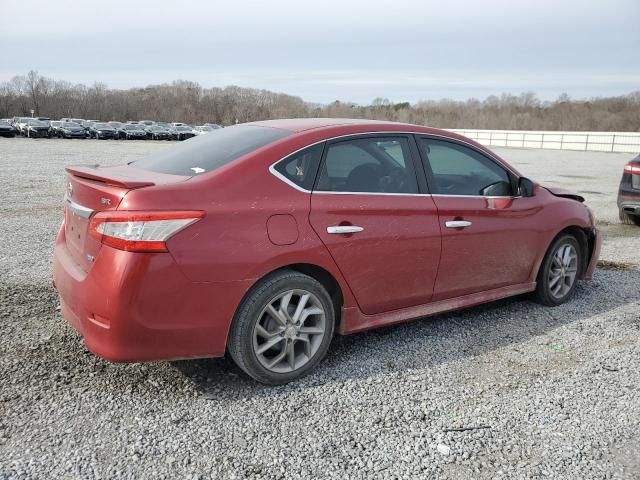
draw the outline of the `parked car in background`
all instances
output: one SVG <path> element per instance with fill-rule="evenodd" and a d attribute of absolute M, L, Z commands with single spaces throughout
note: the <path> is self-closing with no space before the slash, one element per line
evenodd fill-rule
<path fill-rule="evenodd" d="M 146 126 L 150 126 L 155 125 L 156 122 L 149 120 L 140 120 L 138 123 L 142 124 Z"/>
<path fill-rule="evenodd" d="M 88 349 L 109 360 L 131 362 L 229 355 L 250 376 L 269 385 L 290 382 L 311 371 L 327 353 L 334 333 L 348 334 L 528 293 L 541 304 L 555 307 L 571 299 L 579 279 L 592 279 L 602 242 L 592 213 L 579 195 L 534 183 L 484 146 L 455 133 L 409 124 L 337 119 L 289 119 L 232 126 L 118 167 L 68 167 L 66 213 L 56 240 L 53 271 L 63 316 L 81 333 Z"/>
<path fill-rule="evenodd" d="M 49 122 L 49 128 L 48 135 L 50 138 L 58 136 L 57 135 L 57 130 L 63 122 L 59 120 L 54 120 Z"/>
<path fill-rule="evenodd" d="M 625 166 L 619 188 L 619 192 L 617 201 L 619 209 L 620 221 L 625 224 L 640 226 L 640 154 Z"/>
<path fill-rule="evenodd" d="M 29 138 L 48 138 L 49 134 L 49 127 L 48 123 L 42 121 L 37 119 L 30 119 L 26 124 L 24 131 L 24 135 Z"/>
<path fill-rule="evenodd" d="M 60 121 L 65 122 L 72 122 L 82 126 L 82 124 L 87 120 L 76 118 L 75 118 L 64 117 L 60 119 Z"/>
<path fill-rule="evenodd" d="M 193 127 L 192 131 L 195 136 L 196 136 L 212 132 L 214 129 L 208 126 L 202 125 L 204 126 L 197 126 Z"/>
<path fill-rule="evenodd" d="M 106 122 L 115 129 L 119 129 L 123 124 L 122 122 L 114 121 L 112 121 Z"/>
<path fill-rule="evenodd" d="M 89 131 L 91 127 L 95 122 L 91 120 L 85 120 L 85 121 L 81 123 L 87 134 L 88 137 L 89 135 Z"/>
<path fill-rule="evenodd" d="M 116 129 L 112 127 L 109 123 L 101 122 L 97 122 L 90 125 L 88 132 L 90 138 L 101 139 L 114 139 L 116 136 Z"/>
<path fill-rule="evenodd" d="M 5 137 L 15 137 L 16 133 L 14 127 L 6 120 L 0 120 L 0 136 Z"/>
<path fill-rule="evenodd" d="M 80 124 L 73 122 L 65 121 L 61 122 L 60 126 L 56 128 L 56 136 L 59 138 L 67 138 L 65 139 L 79 138 L 83 139 L 86 138 L 86 132 L 84 128 Z"/>
<path fill-rule="evenodd" d="M 188 139 L 194 137 L 195 135 L 191 126 L 181 125 L 183 126 L 174 126 L 170 131 L 172 140 L 176 140 L 180 141 Z"/>
<path fill-rule="evenodd" d="M 19 134 L 23 136 L 26 136 L 26 128 L 29 121 L 33 120 L 33 118 L 31 117 L 19 117 L 16 121 L 14 125 L 16 128 Z"/>
<path fill-rule="evenodd" d="M 155 125 L 162 127 L 166 129 L 170 129 L 172 125 L 170 123 L 166 122 L 156 122 Z"/>
<path fill-rule="evenodd" d="M 147 133 L 143 126 L 139 124 L 132 124 L 126 123 L 116 130 L 116 138 L 121 140 L 125 140 L 146 139 Z"/>
<path fill-rule="evenodd" d="M 152 140 L 171 140 L 171 134 L 169 130 L 158 125 L 152 125 L 145 128 L 147 134 L 146 138 Z"/>

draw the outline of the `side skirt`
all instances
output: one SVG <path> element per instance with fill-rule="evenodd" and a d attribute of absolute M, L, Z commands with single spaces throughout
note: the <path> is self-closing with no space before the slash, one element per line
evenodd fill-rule
<path fill-rule="evenodd" d="M 373 315 L 363 315 L 357 307 L 344 308 L 342 314 L 342 321 L 337 331 L 340 334 L 349 334 L 371 329 L 395 324 L 465 308 L 493 301 L 534 291 L 537 283 L 533 282 L 504 287 L 431 303 Z"/>

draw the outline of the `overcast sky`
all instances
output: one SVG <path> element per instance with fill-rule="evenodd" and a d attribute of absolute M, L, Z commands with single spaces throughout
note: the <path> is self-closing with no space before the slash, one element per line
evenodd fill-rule
<path fill-rule="evenodd" d="M 379 96 L 400 102 L 426 99 L 484 97 L 495 93 L 533 91 L 544 99 L 553 99 L 563 92 L 578 98 L 623 94 L 640 89 L 640 0 L 467 0 L 358 0 L 182 1 L 0 0 L 0 82 L 33 69 L 52 78 L 84 83 L 103 82 L 110 87 L 125 88 L 182 79 L 197 81 L 205 87 L 235 85 L 267 89 L 298 95 L 308 101 L 325 103 L 338 99 L 366 103 Z"/>

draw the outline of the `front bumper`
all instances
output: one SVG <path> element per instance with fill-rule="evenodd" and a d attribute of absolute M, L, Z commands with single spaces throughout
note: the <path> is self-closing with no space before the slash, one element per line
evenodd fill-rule
<path fill-rule="evenodd" d="M 105 246 L 101 248 L 88 272 L 83 271 L 73 259 L 67 249 L 64 230 L 60 229 L 54 252 L 54 284 L 59 294 L 62 316 L 80 332 L 88 349 L 100 356 L 111 361 L 128 362 L 223 356 L 225 349 L 228 330 L 236 308 L 250 285 L 248 281 L 216 283 L 194 283 L 185 278 L 170 253 L 136 253 L 121 251 Z"/>
<path fill-rule="evenodd" d="M 46 130 L 28 130 L 27 132 L 27 136 L 34 138 L 41 138 L 48 137 L 48 129 Z"/>
<path fill-rule="evenodd" d="M 600 254 L 602 242 L 602 235 L 596 227 L 593 227 L 589 241 L 591 253 L 590 259 L 586 269 L 581 279 L 587 280 L 591 280 L 596 269 Z"/>

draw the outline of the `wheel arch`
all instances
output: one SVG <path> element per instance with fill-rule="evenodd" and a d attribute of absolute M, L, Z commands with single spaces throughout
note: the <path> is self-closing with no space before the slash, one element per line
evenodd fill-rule
<path fill-rule="evenodd" d="M 262 280 L 276 273 L 289 270 L 304 274 L 318 281 L 327 291 L 333 303 L 335 316 L 335 331 L 338 332 L 342 319 L 342 308 L 344 304 L 344 295 L 343 290 L 339 282 L 333 274 L 325 268 L 316 264 L 308 263 L 291 263 L 274 268 L 266 272 L 254 281 L 252 285 L 247 290 L 238 305 L 238 308 L 247 297 Z"/>
<path fill-rule="evenodd" d="M 344 297 L 342 289 L 338 281 L 331 272 L 322 267 L 315 264 L 305 263 L 295 263 L 286 265 L 269 272 L 266 276 L 278 271 L 289 270 L 295 271 L 306 275 L 318 281 L 328 292 L 334 306 L 335 320 L 335 328 L 337 332 L 342 319 L 342 307 L 344 303 Z"/>
<path fill-rule="evenodd" d="M 589 265 L 595 246 L 595 236 L 592 228 L 588 228 L 573 224 L 564 227 L 549 241 L 545 250 L 539 261 L 533 278 L 536 279 L 542 266 L 542 262 L 554 242 L 561 236 L 565 234 L 570 234 L 577 240 L 580 246 L 581 261 L 581 270 L 578 278 L 582 279 Z"/>

